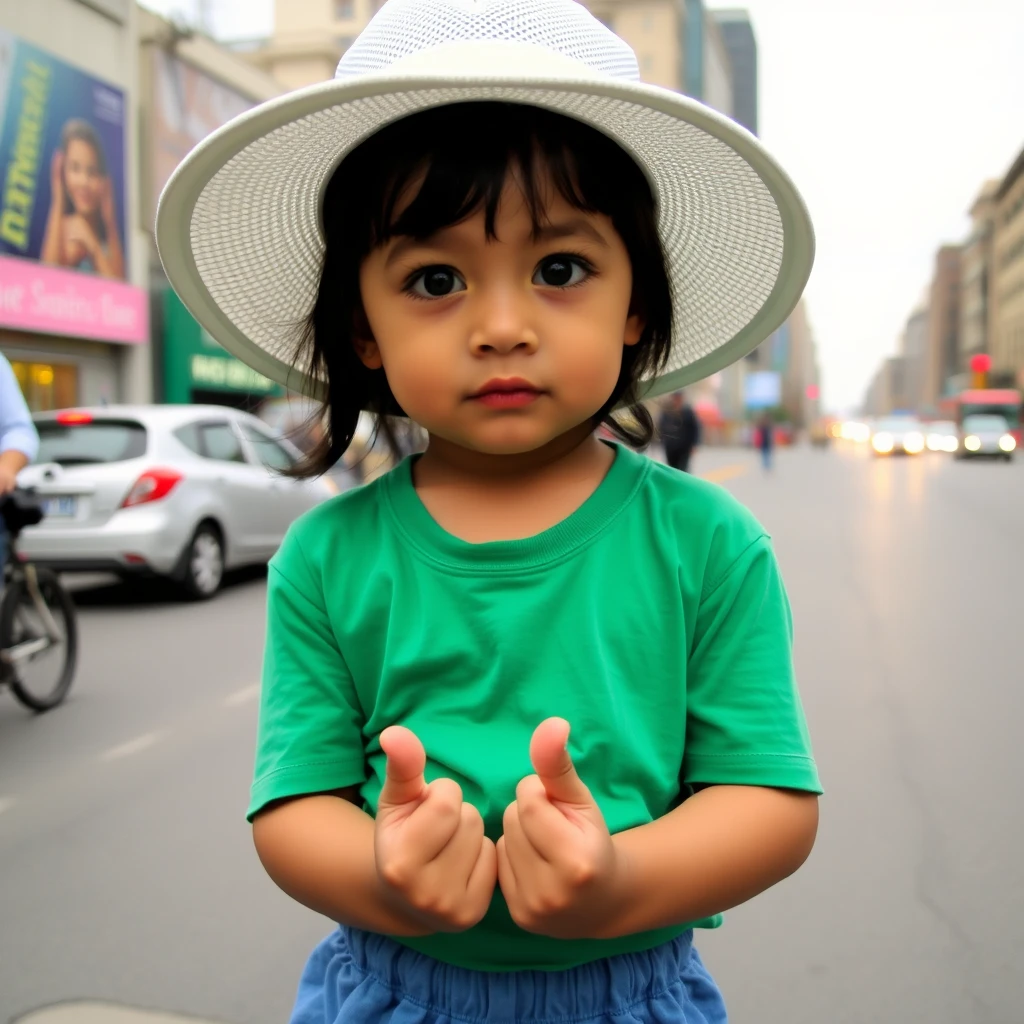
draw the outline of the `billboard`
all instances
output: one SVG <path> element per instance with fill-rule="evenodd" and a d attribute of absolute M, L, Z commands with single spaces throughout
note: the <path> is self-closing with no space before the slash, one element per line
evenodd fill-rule
<path fill-rule="evenodd" d="M 160 194 L 174 170 L 189 152 L 210 133 L 254 105 L 253 101 L 162 49 L 154 49 L 152 53 L 153 85 L 152 121 L 149 126 L 150 187 L 148 217 L 152 227 Z"/>
<path fill-rule="evenodd" d="M 23 257 L 63 269 L 83 271 L 118 281 L 126 278 L 125 191 L 125 146 L 126 104 L 123 92 L 0 29 L 0 256 Z"/>
<path fill-rule="evenodd" d="M 768 371 L 747 374 L 744 383 L 745 392 L 744 397 L 746 409 L 762 409 L 773 408 L 781 404 L 782 392 L 782 379 L 779 373 Z"/>

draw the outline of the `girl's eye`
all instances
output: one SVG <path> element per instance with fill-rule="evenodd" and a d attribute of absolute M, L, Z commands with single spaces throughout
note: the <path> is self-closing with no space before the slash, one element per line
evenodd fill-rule
<path fill-rule="evenodd" d="M 551 287 L 564 288 L 581 284 L 591 276 L 593 271 L 589 264 L 580 258 L 564 254 L 557 254 L 545 258 L 538 267 L 533 279 L 533 283 Z"/>
<path fill-rule="evenodd" d="M 431 266 L 418 271 L 407 285 L 407 290 L 414 295 L 421 298 L 435 298 L 444 297 L 466 289 L 466 284 L 456 271 L 450 267 L 440 266 Z"/>

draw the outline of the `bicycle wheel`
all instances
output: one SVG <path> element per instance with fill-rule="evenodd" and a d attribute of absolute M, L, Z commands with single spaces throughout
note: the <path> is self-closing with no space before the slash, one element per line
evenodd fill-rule
<path fill-rule="evenodd" d="M 36 569 L 39 592 L 56 625 L 59 639 L 52 640 L 24 577 L 11 581 L 4 594 L 0 611 L 0 645 L 9 664 L 11 690 L 23 705 L 37 712 L 47 711 L 61 703 L 65 698 L 73 680 L 77 657 L 77 624 L 73 602 L 53 572 L 45 569 Z"/>

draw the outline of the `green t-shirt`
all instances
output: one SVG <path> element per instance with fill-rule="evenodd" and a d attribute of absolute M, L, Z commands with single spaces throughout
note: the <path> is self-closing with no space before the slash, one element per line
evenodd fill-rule
<path fill-rule="evenodd" d="M 618 447 L 613 465 L 595 493 L 573 515 L 547 531 L 525 540 L 470 544 L 445 532 L 432 518 L 413 489 L 411 459 L 375 482 L 323 504 L 296 522 L 270 567 L 268 629 L 251 817 L 273 800 L 360 784 L 367 811 L 375 810 L 386 767 L 378 736 L 388 725 L 401 724 L 416 732 L 428 752 L 427 778 L 452 777 L 482 814 L 488 835 L 496 839 L 519 780 L 532 772 L 528 747 L 534 727 L 552 715 L 571 722 L 570 752 L 613 834 L 659 819 L 701 783 L 744 784 L 821 792 L 792 670 L 790 609 L 768 537 L 753 517 L 723 490 Z M 561 940 L 525 933 L 514 924 L 498 889 L 486 918 L 469 932 L 398 940 L 436 959 L 479 970 L 564 969 L 598 958 L 656 946 L 692 925 L 714 927 L 718 918 L 611 940 Z"/>

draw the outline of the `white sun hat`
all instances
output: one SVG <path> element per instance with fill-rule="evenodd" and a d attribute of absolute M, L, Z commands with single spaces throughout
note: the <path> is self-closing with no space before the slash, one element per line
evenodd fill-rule
<path fill-rule="evenodd" d="M 349 152 L 389 123 L 428 108 L 470 101 L 512 102 L 544 108 L 591 125 L 618 143 L 643 170 L 652 188 L 672 292 L 674 324 L 671 352 L 663 373 L 641 386 L 647 397 L 668 392 L 716 372 L 750 352 L 786 320 L 805 288 L 813 260 L 813 231 L 805 205 L 786 173 L 748 131 L 702 104 L 672 91 L 640 83 L 634 52 L 575 0 L 388 0 L 342 58 L 333 81 L 304 88 L 258 106 L 211 134 L 179 166 L 162 194 L 156 221 L 159 250 L 170 283 L 199 323 L 231 353 L 274 381 L 318 397 L 323 385 L 293 363 L 297 328 L 313 308 L 324 250 L 320 214 L 325 189 L 335 169 Z"/>

